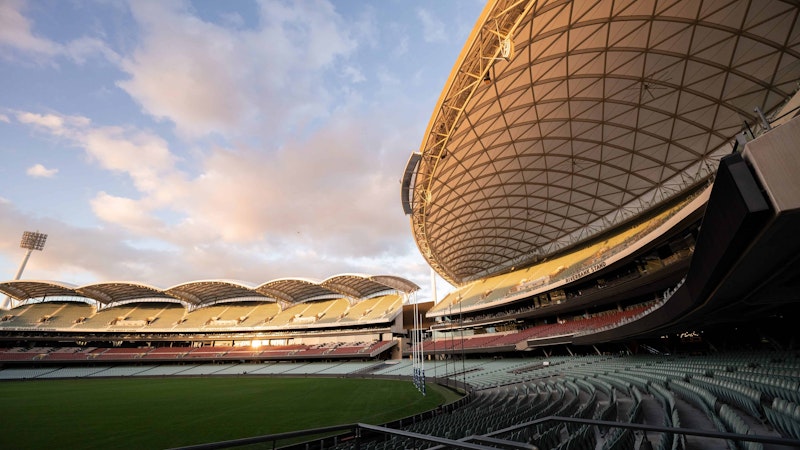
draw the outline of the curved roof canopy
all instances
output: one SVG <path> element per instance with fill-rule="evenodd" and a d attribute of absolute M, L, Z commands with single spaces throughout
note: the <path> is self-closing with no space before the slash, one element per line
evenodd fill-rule
<path fill-rule="evenodd" d="M 300 278 L 287 278 L 270 281 L 259 286 L 255 290 L 265 295 L 289 302 L 299 302 L 305 299 L 319 298 L 323 297 L 336 295 L 335 291 L 328 289 L 313 281 Z"/>
<path fill-rule="evenodd" d="M 195 305 L 202 305 L 221 301 L 238 299 L 247 300 L 262 299 L 266 301 L 280 300 L 293 303 L 327 297 L 337 297 L 365 298 L 381 292 L 391 291 L 414 292 L 420 287 L 410 281 L 399 277 L 388 275 L 373 276 L 353 274 L 343 274 L 331 277 L 321 282 L 299 278 L 278 279 L 258 286 L 241 281 L 223 280 L 209 280 L 188 282 L 164 289 L 136 282 L 111 282 L 97 283 L 80 286 L 60 282 L 35 280 L 17 280 L 0 282 L 0 292 L 19 300 L 54 297 L 79 297 L 91 299 L 106 304 L 128 301 L 160 299 L 167 301 L 181 301 Z"/>
<path fill-rule="evenodd" d="M 226 280 L 204 280 L 185 283 L 174 286 L 165 290 L 164 293 L 180 299 L 191 304 L 199 304 L 210 303 L 238 298 L 263 297 L 262 295 L 253 291 L 253 287 L 242 282 Z"/>
<path fill-rule="evenodd" d="M 43 298 L 55 296 L 80 296 L 76 290 L 77 286 L 67 283 L 55 281 L 41 281 L 15 280 L 0 283 L 0 291 L 9 296 L 19 300 L 34 298 Z"/>
<path fill-rule="evenodd" d="M 797 2 L 774 0 L 634 0 L 536 1 L 490 0 L 466 43 L 437 104 L 419 151 L 421 158 L 412 158 L 406 170 L 402 195 L 419 249 L 435 270 L 450 281 L 458 284 L 536 260 L 582 241 L 669 200 L 712 176 L 720 157 L 731 152 L 731 139 L 748 123 L 752 128 L 759 119 L 754 107 L 769 113 L 794 91 L 800 74 L 800 28 Z"/>
<path fill-rule="evenodd" d="M 95 299 L 104 303 L 111 303 L 142 299 L 146 298 L 153 299 L 175 300 L 175 298 L 167 294 L 160 289 L 153 286 L 135 282 L 104 282 L 86 285 L 75 289 L 77 295 L 81 295 L 88 298 Z"/>
<path fill-rule="evenodd" d="M 361 298 L 371 296 L 389 290 L 397 290 L 403 292 L 413 292 L 420 289 L 416 284 L 403 278 L 389 275 L 371 276 L 359 274 L 343 274 L 328 278 L 321 283 L 321 285 L 354 298 Z"/>

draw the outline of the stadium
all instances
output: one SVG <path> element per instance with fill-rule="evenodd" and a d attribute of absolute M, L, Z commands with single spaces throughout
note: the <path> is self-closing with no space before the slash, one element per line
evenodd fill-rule
<path fill-rule="evenodd" d="M 297 277 L 254 283 L 226 280 L 192 281 L 165 289 L 142 282 L 105 282 L 78 286 L 65 282 L 20 279 L 0 283 L 0 291 L 18 303 L 0 316 L 0 378 L 5 386 L 55 379 L 144 380 L 214 378 L 244 382 L 253 379 L 395 379 L 459 394 L 450 400 L 368 425 L 357 417 L 344 424 L 310 422 L 311 431 L 233 440 L 213 448 L 274 443 L 287 436 L 307 441 L 296 448 L 733 449 L 800 448 L 800 355 L 796 322 L 800 309 L 800 181 L 800 117 L 800 5 L 790 1 L 532 1 L 490 0 L 480 15 L 441 93 L 418 151 L 411 154 L 402 176 L 400 199 L 418 249 L 435 272 L 456 287 L 439 302 L 417 302 L 418 285 L 395 275 L 340 274 L 321 281 Z M 389 409 L 395 405 L 376 395 L 369 403 Z M 154 446 L 183 446 L 202 442 L 171 442 Z M 321 431 L 340 434 L 311 439 Z"/>

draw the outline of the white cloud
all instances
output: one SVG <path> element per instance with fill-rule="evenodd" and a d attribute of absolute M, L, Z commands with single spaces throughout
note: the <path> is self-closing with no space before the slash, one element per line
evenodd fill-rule
<path fill-rule="evenodd" d="M 245 20 L 240 14 L 235 12 L 225 13 L 221 14 L 220 18 L 223 23 L 228 26 L 232 28 L 241 28 L 245 26 Z"/>
<path fill-rule="evenodd" d="M 350 82 L 354 84 L 361 83 L 367 80 L 361 70 L 356 67 L 347 65 L 343 69 L 343 73 Z"/>
<path fill-rule="evenodd" d="M 203 278 L 235 278 L 258 282 L 283 276 L 325 277 L 342 272 L 389 273 L 407 277 L 424 286 L 429 270 L 415 247 L 398 201 L 400 172 L 430 113 L 418 98 L 407 95 L 409 79 L 379 57 L 392 59 L 392 52 L 374 52 L 378 27 L 369 11 L 346 23 L 327 2 L 263 2 L 255 25 L 230 16 L 218 25 L 198 16 L 188 3 L 131 2 L 131 10 L 139 31 L 119 38 L 130 51 L 118 58 L 99 40 L 88 37 L 62 44 L 55 55 L 81 63 L 100 53 L 124 72 L 119 84 L 144 113 L 169 125 L 132 125 L 139 117 L 65 115 L 44 107 L 38 111 L 1 110 L 12 125 L 23 124 L 82 155 L 82 162 L 113 174 L 96 178 L 118 184 L 87 184 L 90 210 L 97 217 L 93 227 L 79 228 L 57 220 L 29 216 L 0 201 L 0 233 L 21 226 L 56 231 L 42 259 L 37 277 L 65 279 L 52 274 L 76 274 L 79 278 L 140 280 L 162 286 Z M 412 42 L 404 28 L 394 51 L 404 52 Z M 427 37 L 437 39 L 436 18 L 422 14 L 434 31 Z M 157 133 L 174 125 L 178 136 Z M 360 49 L 371 59 L 355 59 Z M 120 115 L 131 106 L 121 104 Z M 88 106 L 82 114 L 94 114 Z"/>
<path fill-rule="evenodd" d="M 141 29 L 141 43 L 133 54 L 122 59 L 121 67 L 130 77 L 117 84 L 139 103 L 145 112 L 157 118 L 174 122 L 179 132 L 189 136 L 200 136 L 215 133 L 234 135 L 256 131 L 274 134 L 303 127 L 312 120 L 326 116 L 332 98 L 324 89 L 323 74 L 336 60 L 349 54 L 354 50 L 356 43 L 331 5 L 326 2 L 262 3 L 259 28 L 244 30 L 206 22 L 193 15 L 189 9 L 178 5 L 159 2 L 133 2 L 132 7 L 133 15 Z"/>
<path fill-rule="evenodd" d="M 25 278 L 34 279 L 54 279 L 79 284 L 83 280 L 136 280 L 150 282 L 158 285 L 171 283 L 171 277 L 186 279 L 191 273 L 191 269 L 180 266 L 186 261 L 168 252 L 138 249 L 127 244 L 123 230 L 112 228 L 83 228 L 74 226 L 58 220 L 37 215 L 29 215 L 19 210 L 10 202 L 0 203 L 0 233 L 5 236 L 18 236 L 26 229 L 40 230 L 49 235 L 44 251 L 35 253 L 26 267 Z M 6 254 L 15 254 L 16 246 L 12 239 L 0 240 L 0 251 Z M 161 270 L 174 271 L 172 274 L 160 273 Z"/>
<path fill-rule="evenodd" d="M 90 119 L 80 116 L 70 116 L 50 113 L 48 114 L 41 114 L 21 111 L 16 113 L 16 117 L 18 121 L 24 124 L 31 125 L 40 130 L 49 132 L 55 135 L 61 136 L 70 131 L 71 128 L 76 127 L 80 128 L 89 126 L 91 123 Z"/>
<path fill-rule="evenodd" d="M 46 128 L 52 132 L 58 134 L 62 132 L 64 121 L 60 116 L 52 114 L 39 114 L 27 112 L 22 112 L 17 114 L 17 120 L 25 124 L 29 124 L 38 127 Z"/>
<path fill-rule="evenodd" d="M 26 170 L 27 175 L 36 178 L 50 178 L 54 176 L 59 170 L 55 168 L 49 169 L 42 165 L 37 163 Z"/>
<path fill-rule="evenodd" d="M 0 122 L 10 123 L 10 119 L 7 115 L 3 114 L 0 114 Z"/>
<path fill-rule="evenodd" d="M 73 137 L 86 151 L 90 158 L 96 161 L 105 169 L 128 174 L 140 192 L 152 192 L 156 190 L 164 175 L 173 173 L 176 158 L 169 149 L 166 142 L 160 137 L 149 132 L 119 127 L 99 127 L 83 130 L 76 130 Z"/>
<path fill-rule="evenodd" d="M 129 175 L 139 191 L 146 192 L 153 192 L 161 181 L 162 177 L 168 174 L 175 174 L 174 165 L 177 158 L 169 149 L 164 139 L 152 133 L 135 129 L 115 126 L 100 127 L 92 126 L 91 120 L 82 116 L 71 116 L 54 113 L 41 114 L 18 110 L 16 117 L 19 122 L 31 126 L 40 131 L 64 138 L 72 144 L 83 148 L 88 158 L 104 169 Z"/>
<path fill-rule="evenodd" d="M 100 56 L 113 63 L 119 63 L 120 57 L 117 53 L 110 49 L 105 42 L 97 38 L 87 37 L 81 37 L 70 42 L 63 47 L 62 53 L 77 64 L 84 64 L 89 59 L 96 56 Z"/>
<path fill-rule="evenodd" d="M 403 35 L 398 41 L 395 48 L 392 51 L 396 58 L 404 55 L 408 53 L 409 43 L 409 38 L 407 35 Z"/>
<path fill-rule="evenodd" d="M 379 48 L 380 27 L 376 17 L 376 11 L 370 4 L 361 4 L 360 7 L 362 8 L 361 13 L 357 18 L 353 28 L 354 32 L 354 36 L 358 41 L 360 45 L 364 45 L 374 49 Z"/>
<path fill-rule="evenodd" d="M 101 191 L 90 202 L 93 211 L 98 218 L 108 223 L 116 224 L 140 234 L 156 234 L 164 226 L 157 219 L 152 216 L 150 209 L 146 206 L 144 202 L 122 197 L 114 196 Z"/>
<path fill-rule="evenodd" d="M 421 8 L 417 10 L 417 15 L 422 23 L 423 35 L 423 39 L 427 42 L 431 43 L 436 42 L 446 42 L 446 35 L 444 23 L 427 10 Z"/>
<path fill-rule="evenodd" d="M 61 47 L 56 43 L 48 39 L 33 34 L 31 22 L 23 15 L 24 3 L 19 0 L 7 0 L 0 3 L 0 49 L 4 48 L 20 52 L 30 53 L 39 56 L 52 56 L 61 51 Z"/>
<path fill-rule="evenodd" d="M 10 202 L 0 202 L 0 235 L 16 236 L 26 229 L 37 229 L 49 235 L 45 249 L 33 256 L 27 266 L 25 276 L 29 279 L 53 279 L 79 284 L 87 282 L 120 280 L 139 281 L 164 288 L 192 280 L 224 278 L 237 279 L 258 283 L 281 277 L 297 276 L 321 279 L 340 273 L 357 272 L 405 276 L 424 286 L 427 278 L 426 264 L 416 252 L 406 252 L 391 258 L 373 258 L 365 257 L 355 261 L 345 257 L 329 256 L 317 251 L 294 251 L 290 255 L 280 254 L 284 250 L 269 243 L 251 243 L 235 246 L 211 240 L 192 247 L 175 248 L 168 246 L 138 246 L 127 230 L 115 227 L 77 227 L 56 219 L 23 213 Z M 0 253 L 17 256 L 18 248 L 14 239 L 0 240 Z"/>
<path fill-rule="evenodd" d="M 79 64 L 83 64 L 90 56 L 101 55 L 112 62 L 118 60 L 118 56 L 101 40 L 89 37 L 81 37 L 72 41 L 62 44 L 34 33 L 32 23 L 24 14 L 27 4 L 20 0 L 5 0 L 0 3 L 0 56 L 9 59 L 16 57 L 29 58 L 39 63 L 49 62 L 58 56 L 64 56 Z"/>
<path fill-rule="evenodd" d="M 190 176 L 179 168 L 180 161 L 163 139 L 147 131 L 123 127 L 93 126 L 85 117 L 17 112 L 20 121 L 64 139 L 71 145 L 82 148 L 91 161 L 103 169 L 128 175 L 139 194 L 135 196 L 122 196 L 106 191 L 98 192 L 91 201 L 92 212 L 104 223 L 124 228 L 138 237 L 157 239 L 183 246 L 197 246 L 209 241 L 236 246 L 257 244 L 276 254 L 312 250 L 357 271 L 365 271 L 354 262 L 360 258 L 408 252 L 409 239 L 406 221 L 396 203 L 398 170 L 407 154 L 404 149 L 407 132 L 387 117 L 360 117 L 344 111 L 311 137 L 287 141 L 279 151 L 268 153 L 242 146 L 231 148 L 214 148 L 199 157 L 200 173 Z M 158 218 L 163 211 L 172 218 L 169 224 Z"/>

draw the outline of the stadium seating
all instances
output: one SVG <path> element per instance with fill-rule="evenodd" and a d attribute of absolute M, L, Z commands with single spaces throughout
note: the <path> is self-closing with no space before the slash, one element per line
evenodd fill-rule
<path fill-rule="evenodd" d="M 182 322 L 178 325 L 177 329 L 184 329 L 199 328 L 204 326 L 210 322 L 215 317 L 221 317 L 230 307 L 228 303 L 214 305 L 198 308 L 191 311 L 187 314 Z"/>
<path fill-rule="evenodd" d="M 448 314 L 458 314 L 460 309 L 495 303 L 527 293 L 546 292 L 548 287 L 570 278 L 595 265 L 603 262 L 615 255 L 643 244 L 654 237 L 650 234 L 691 202 L 692 198 L 687 199 L 651 218 L 642 221 L 605 240 L 594 243 L 561 256 L 539 262 L 532 266 L 515 270 L 509 273 L 492 276 L 472 282 L 449 293 L 444 299 L 431 309 L 431 313 Z"/>
<path fill-rule="evenodd" d="M 43 368 L 7 368 L 0 371 L 0 380 L 17 380 L 34 379 L 58 370 L 58 367 L 47 367 Z"/>
<path fill-rule="evenodd" d="M 480 366 L 466 360 L 471 370 L 453 377 L 464 380 L 480 390 L 475 403 L 481 407 L 484 395 L 494 395 L 524 386 L 533 393 L 549 392 L 543 404 L 551 406 L 538 412 L 539 417 L 546 414 L 585 416 L 594 409 L 594 417 L 606 420 L 642 421 L 642 405 L 648 395 L 660 405 L 659 425 L 681 427 L 680 411 L 699 407 L 718 430 L 746 434 L 755 433 L 750 423 L 760 423 L 744 403 L 732 396 L 720 397 L 695 384 L 699 372 L 711 375 L 739 373 L 753 368 L 757 363 L 745 358 L 734 364 L 728 358 L 723 365 L 713 358 L 656 356 L 634 357 L 590 356 L 586 357 L 561 357 L 538 359 L 494 361 Z M 560 427 L 547 426 L 536 429 L 518 430 L 505 437 L 514 440 L 533 443 L 543 448 L 596 448 L 590 436 L 603 439 L 598 448 L 611 449 L 634 449 L 636 437 L 631 431 L 612 429 L 606 434 L 595 434 L 574 426 L 566 426 L 566 432 Z M 764 408 L 771 424 L 786 437 L 792 437 L 800 425 L 800 407 L 776 397 L 771 407 Z M 455 438 L 472 433 L 479 434 L 487 430 L 461 419 L 459 426 L 450 428 L 427 425 L 413 426 L 405 429 Z M 686 438 L 670 433 L 654 433 L 650 435 L 653 449 L 686 449 Z M 771 359 L 786 358 L 788 370 L 797 365 L 797 355 L 772 355 Z M 761 444 L 751 442 L 731 443 L 731 448 L 762 449 Z M 570 395 L 576 391 L 567 380 L 577 385 L 586 401 L 577 403 Z M 515 403 L 507 398 L 502 409 L 514 409 Z M 482 416 L 481 421 L 493 423 L 491 412 Z M 769 434 L 770 430 L 759 426 L 758 434 Z M 379 442 L 373 448 L 394 448 Z M 407 442 L 393 441 L 393 445 L 412 445 Z M 738 392 L 743 390 L 730 384 L 729 389 Z M 526 403 L 538 403 L 535 398 Z M 433 370 L 426 365 L 426 372 Z M 800 377 L 799 372 L 793 381 Z"/>
<path fill-rule="evenodd" d="M 120 320 L 112 321 L 111 327 L 134 328 L 138 328 L 148 326 L 157 322 L 163 322 L 159 325 L 170 327 L 174 326 L 174 322 L 168 323 L 159 316 L 166 311 L 173 310 L 183 311 L 182 306 L 172 303 L 140 303 L 124 317 L 124 320 Z M 169 317 L 169 312 L 166 316 Z"/>
<path fill-rule="evenodd" d="M 0 328 L 6 327 L 23 328 L 33 328 L 37 327 L 50 328 L 61 326 L 68 327 L 72 325 L 79 315 L 70 311 L 83 311 L 85 314 L 92 311 L 92 307 L 86 303 L 78 302 L 45 302 L 33 303 L 19 306 L 8 311 L 3 312 L 2 317 L 5 320 L 0 320 Z"/>
<path fill-rule="evenodd" d="M 162 361 L 209 359 L 224 361 L 233 360 L 263 361 L 278 359 L 302 359 L 306 358 L 345 359 L 368 359 L 386 351 L 396 345 L 396 341 L 370 341 L 366 342 L 320 344 L 311 346 L 299 344 L 277 346 L 213 346 L 191 347 L 187 346 L 119 348 L 69 347 L 52 348 L 48 347 L 26 348 L 16 347 L 0 351 L 0 362 L 29 361 L 67 362 L 74 361 L 121 361 L 125 360 Z"/>
<path fill-rule="evenodd" d="M 775 398 L 770 406 L 765 409 L 769 422 L 784 434 L 792 437 L 796 439 L 800 439 L 800 405 L 795 403 L 778 398 Z"/>
<path fill-rule="evenodd" d="M 183 357 L 191 349 L 186 347 L 159 347 L 150 349 L 142 355 L 141 359 L 161 359 L 172 360 Z"/>
<path fill-rule="evenodd" d="M 779 434 L 788 438 L 800 439 L 800 405 L 784 398 L 797 394 L 791 390 L 800 380 L 800 357 L 792 352 L 744 353 L 698 356 L 645 355 L 639 356 L 608 355 L 426 361 L 424 366 L 427 376 L 466 382 L 474 389 L 471 402 L 465 407 L 404 426 L 406 430 L 456 439 L 472 434 L 485 434 L 550 415 L 636 422 L 647 420 L 649 424 L 680 428 L 683 415 L 698 410 L 716 430 L 745 434 Z M 411 376 L 413 366 L 411 361 L 315 362 L 240 363 L 234 364 L 166 363 L 162 364 L 122 365 L 119 360 L 110 365 L 87 367 L 7 368 L 0 369 L 0 379 L 150 376 L 230 375 L 363 376 L 367 373 L 379 376 Z M 633 449 L 641 438 L 628 430 L 616 428 L 601 429 L 557 422 L 550 422 L 536 426 L 518 428 L 495 437 L 536 444 L 542 448 L 584 448 Z M 9 349 L 4 353 L 61 355 L 76 354 L 129 356 L 141 351 L 151 356 L 162 352 L 177 354 L 175 349 L 169 351 L 150 348 L 128 349 L 95 349 L 89 353 L 48 347 Z M 686 437 L 670 433 L 647 433 L 654 449 L 679 450 L 701 447 L 696 443 L 689 447 Z M 421 445 L 401 437 L 364 443 L 364 448 L 397 448 Z M 237 353 L 237 347 L 200 348 L 188 352 L 197 355 Z M 732 449 L 758 450 L 764 447 L 759 443 L 729 442 Z M 643 411 L 646 402 L 654 404 L 646 420 Z M 379 343 L 371 343 L 360 348 L 371 348 Z M 301 346 L 295 350 L 310 350 Z M 350 448 L 345 443 L 338 448 Z"/>
<path fill-rule="evenodd" d="M 392 294 L 372 298 L 364 300 L 352 306 L 341 319 L 340 323 L 344 324 L 352 322 L 367 322 L 384 319 L 389 319 L 394 315 L 399 312 L 403 301 L 402 296 L 396 294 Z"/>
<path fill-rule="evenodd" d="M 262 325 L 271 318 L 280 312 L 281 308 L 277 303 L 271 302 L 265 302 L 260 304 L 250 312 L 248 318 L 242 322 L 241 326 L 250 326 L 250 327 Z"/>
<path fill-rule="evenodd" d="M 39 323 L 39 328 L 59 329 L 72 327 L 83 318 L 91 316 L 95 312 L 95 308 L 87 303 L 79 302 L 65 302 L 63 307 L 59 309 L 45 321 Z"/>
<path fill-rule="evenodd" d="M 106 349 L 97 349 L 90 353 L 90 359 L 95 360 L 128 360 L 139 359 L 149 351 L 149 348 L 108 348 Z"/>
<path fill-rule="evenodd" d="M 338 299 L 329 303 L 323 311 L 317 313 L 318 317 L 316 323 L 322 324 L 323 323 L 336 323 L 340 321 L 350 307 L 349 301 L 345 299 Z"/>
<path fill-rule="evenodd" d="M 119 320 L 124 320 L 132 315 L 140 304 L 126 304 L 128 305 L 116 306 L 99 310 L 93 315 L 85 318 L 87 320 L 75 324 L 73 328 L 76 329 L 106 329 L 114 324 Z"/>
<path fill-rule="evenodd" d="M 483 348 L 497 348 L 514 346 L 523 342 L 549 339 L 558 336 L 570 336 L 577 333 L 588 334 L 628 320 L 642 313 L 650 307 L 649 303 L 634 306 L 623 311 L 614 309 L 586 318 L 580 316 L 556 323 L 537 325 L 519 331 L 490 333 L 465 337 L 461 337 L 460 331 L 452 331 L 453 336 L 427 341 L 423 344 L 423 349 L 426 353 L 441 352 L 455 352 Z"/>
<path fill-rule="evenodd" d="M 48 350 L 13 348 L 0 352 L 0 360 L 7 361 L 31 361 L 37 358 L 43 358 L 48 352 Z"/>
<path fill-rule="evenodd" d="M 35 378 L 37 379 L 58 378 L 81 378 L 90 376 L 94 374 L 110 370 L 110 367 L 101 366 L 99 367 L 66 367 L 44 373 Z"/>
<path fill-rule="evenodd" d="M 278 330 L 307 329 L 311 327 L 343 328 L 354 326 L 364 328 L 365 323 L 386 327 L 401 311 L 404 297 L 398 294 L 390 294 L 361 300 L 352 305 L 350 300 L 343 298 L 311 301 L 293 305 L 282 310 L 280 305 L 273 301 L 233 301 L 198 307 L 188 311 L 185 305 L 176 302 L 146 301 L 129 303 L 102 308 L 98 312 L 93 305 L 82 302 L 51 301 L 25 304 L 8 311 L 0 317 L 0 329 L 22 331 L 34 328 L 48 332 L 96 331 L 121 332 L 172 332 L 233 331 L 249 332 L 255 329 Z"/>

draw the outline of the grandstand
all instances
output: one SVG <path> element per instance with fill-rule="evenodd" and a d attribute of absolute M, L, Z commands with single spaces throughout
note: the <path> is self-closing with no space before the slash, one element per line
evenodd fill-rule
<path fill-rule="evenodd" d="M 554 345 L 591 346 L 642 338 L 658 344 L 660 337 L 735 326 L 744 319 L 765 322 L 792 314 L 798 309 L 793 287 L 800 241 L 792 230 L 800 201 L 796 181 L 787 174 L 800 169 L 792 143 L 797 140 L 800 71 L 784 66 L 755 75 L 744 62 L 776 57 L 795 62 L 799 54 L 774 36 L 789 36 L 796 25 L 777 24 L 796 11 L 794 3 L 777 1 L 758 18 L 743 13 L 750 2 L 673 3 L 555 2 L 489 1 L 455 65 L 434 111 L 419 150 L 410 157 L 402 180 L 401 201 L 420 251 L 437 273 L 457 287 L 428 311 L 432 339 L 422 347 L 431 354 L 467 353 L 501 349 L 522 352 Z M 764 52 L 737 45 L 735 26 L 751 40 L 761 40 Z M 774 342 L 793 340 L 793 330 L 774 328 Z M 768 22 L 777 35 L 768 37 L 761 27 Z M 711 78 L 719 94 L 708 95 Z M 735 16 L 743 18 L 734 26 L 728 21 Z M 719 39 L 703 41 L 713 31 Z"/>
<path fill-rule="evenodd" d="M 461 378 L 474 390 L 466 406 L 424 419 L 409 421 L 402 430 L 449 439 L 484 435 L 516 443 L 529 443 L 546 448 L 643 448 L 645 440 L 653 448 L 663 449 L 682 448 L 782 448 L 775 444 L 794 445 L 800 444 L 800 419 L 797 415 L 800 386 L 800 359 L 796 352 L 734 352 L 716 356 L 622 355 L 536 357 L 501 360 L 475 359 L 457 365 L 435 362 L 429 370 L 438 372 L 440 378 Z M 360 376 L 368 370 L 373 377 L 409 376 L 411 372 L 411 363 L 385 364 L 363 361 L 258 364 L 244 363 L 223 365 L 194 362 L 188 364 L 122 365 L 89 367 L 7 368 L 0 370 L 1 380 L 24 379 L 175 376 Z M 691 424 L 759 441 L 737 443 L 689 434 L 663 431 L 667 429 L 689 430 Z M 368 440 L 360 444 L 365 448 L 388 449 L 418 447 L 420 442 L 408 437 L 395 436 Z M 655 427 L 658 432 L 575 423 L 545 421 L 551 416 Z M 349 444 L 339 444 L 337 448 L 354 448 Z"/>
<path fill-rule="evenodd" d="M 396 276 L 339 275 L 319 282 L 298 277 L 257 284 L 226 280 L 197 281 L 162 289 L 141 283 L 119 282 L 76 286 L 61 282 L 21 280 L 0 283 L 0 291 L 21 303 L 0 317 L 0 379 L 166 376 L 283 376 L 416 377 L 419 366 L 410 358 L 421 354 L 428 379 L 456 388 L 467 397 L 446 413 L 397 425 L 407 435 L 364 435 L 358 446 L 377 449 L 426 447 L 424 436 L 484 444 L 498 438 L 508 448 L 615 449 L 795 448 L 800 445 L 800 359 L 796 324 L 800 270 L 800 196 L 798 144 L 800 140 L 800 43 L 800 6 L 793 2 L 740 0 L 652 2 L 491 0 L 483 11 L 442 92 L 418 152 L 411 155 L 402 180 L 401 197 L 417 246 L 432 268 L 455 288 L 440 301 L 416 305 L 421 330 L 413 330 L 411 295 L 419 287 Z M 357 448 L 355 444 L 336 441 L 323 447 Z"/>
<path fill-rule="evenodd" d="M 399 355 L 396 336 L 402 333 L 402 306 L 418 286 L 398 276 L 338 275 L 320 282 L 303 279 L 280 279 L 259 286 L 221 280 L 193 282 L 162 290 L 149 285 L 121 282 L 76 286 L 53 282 L 21 280 L 4 283 L 2 289 L 24 302 L 5 313 L 0 324 L 4 341 L 12 345 L 0 357 L 0 361 L 37 361 L 45 363 L 100 361 L 168 360 L 261 361 L 295 359 L 366 359 Z M 43 345 L 32 353 L 25 348 L 40 338 Z M 31 332 L 39 332 L 36 340 L 29 337 Z"/>

